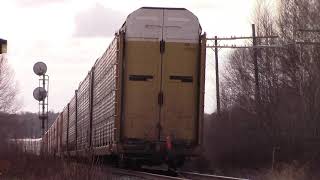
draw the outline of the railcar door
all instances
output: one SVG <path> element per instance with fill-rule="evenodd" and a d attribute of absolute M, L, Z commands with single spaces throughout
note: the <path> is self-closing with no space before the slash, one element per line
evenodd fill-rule
<path fill-rule="evenodd" d="M 175 140 L 194 141 L 196 137 L 196 129 L 198 106 L 198 94 L 199 82 L 198 78 L 199 60 L 199 30 L 198 21 L 189 11 L 166 10 L 165 8 L 164 13 L 163 40 L 165 41 L 165 48 L 162 63 L 162 89 L 164 97 L 163 104 L 161 111 L 161 125 L 162 129 L 160 138 L 164 140 L 166 136 L 171 135 Z"/>
<path fill-rule="evenodd" d="M 131 139 L 136 139 L 157 140 L 159 135 L 159 119 L 160 107 L 158 103 L 158 95 L 160 91 L 161 81 L 161 55 L 159 49 L 159 43 L 162 39 L 163 9 L 154 10 L 156 9 L 142 9 L 131 14 L 127 20 L 127 26 L 125 47 L 124 78 L 124 134 L 124 138 Z"/>

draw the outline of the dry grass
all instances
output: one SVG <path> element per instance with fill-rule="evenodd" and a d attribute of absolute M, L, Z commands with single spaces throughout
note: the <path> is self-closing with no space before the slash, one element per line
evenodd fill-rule
<path fill-rule="evenodd" d="M 284 164 L 274 170 L 267 170 L 263 172 L 255 178 L 253 179 L 260 180 L 309 180 L 311 176 L 309 173 L 308 168 L 305 166 L 300 166 L 294 163 L 292 164 Z"/>
<path fill-rule="evenodd" d="M 233 177 L 244 178 L 252 180 L 320 180 L 320 173 L 319 171 L 320 163 L 318 164 L 303 163 L 296 161 L 288 163 L 281 163 L 277 164 L 273 170 L 270 168 L 255 168 L 257 169 L 251 168 L 224 168 L 222 169 L 217 167 L 215 168 L 211 168 L 211 170 L 207 170 L 202 173 L 206 173 Z"/>
<path fill-rule="evenodd" d="M 76 163 L 73 161 L 64 160 L 51 157 L 38 156 L 34 155 L 10 150 L 12 151 L 2 152 L 0 155 L 0 180 L 59 180 L 67 180 L 71 179 L 84 180 L 116 179 L 110 175 L 111 174 L 102 169 L 96 162 L 90 164 Z"/>
<path fill-rule="evenodd" d="M 303 163 L 299 163 L 296 161 L 294 161 L 290 163 L 284 163 L 278 164 L 272 171 L 271 167 L 270 169 L 261 169 L 257 170 L 251 169 L 233 170 L 232 172 L 233 176 L 238 177 L 246 178 L 254 180 L 319 180 L 320 178 L 320 174 L 318 171 L 319 168 L 315 167 L 317 166 L 311 167 L 310 163 L 309 165 Z"/>

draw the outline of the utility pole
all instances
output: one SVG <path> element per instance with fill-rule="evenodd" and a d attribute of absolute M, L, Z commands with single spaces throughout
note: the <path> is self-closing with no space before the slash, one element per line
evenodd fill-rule
<path fill-rule="evenodd" d="M 260 95 L 259 78 L 258 60 L 257 49 L 258 48 L 254 48 L 257 46 L 256 33 L 255 28 L 255 24 L 252 24 L 252 34 L 253 52 L 254 69 L 255 83 L 255 94 L 256 108 L 257 114 L 261 115 L 260 114 L 260 106 L 261 102 Z"/>
<path fill-rule="evenodd" d="M 1 64 L 3 60 L 4 60 L 2 55 L 3 53 L 7 53 L 7 40 L 3 39 L 0 38 L 0 64 Z M 0 70 L 0 75 L 1 73 L 1 68 Z"/>
<path fill-rule="evenodd" d="M 219 83 L 219 74 L 218 59 L 218 43 L 217 36 L 215 36 L 215 63 L 216 79 L 216 92 L 217 108 L 217 112 L 219 118 L 221 112 L 220 101 Z"/>
<path fill-rule="evenodd" d="M 3 39 L 0 38 L 0 54 L 8 52 L 7 51 L 7 40 Z"/>

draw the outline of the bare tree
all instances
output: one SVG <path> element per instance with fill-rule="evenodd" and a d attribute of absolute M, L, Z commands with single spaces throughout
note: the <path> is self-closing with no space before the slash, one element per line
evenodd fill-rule
<path fill-rule="evenodd" d="M 269 1 L 265 0 L 258 0 L 254 15 L 254 23 L 256 24 L 258 36 L 278 35 L 279 39 L 260 39 L 258 43 L 265 45 L 276 44 L 283 45 L 283 48 L 278 48 L 258 49 L 258 56 L 259 78 L 261 101 L 258 114 L 255 102 L 255 84 L 253 61 L 251 49 L 239 49 L 231 52 L 222 78 L 221 93 L 223 116 L 214 126 L 217 128 L 230 129 L 227 135 L 236 134 L 230 138 L 229 145 L 233 139 L 239 138 L 238 131 L 241 136 L 251 133 L 256 139 L 265 140 L 267 147 L 281 146 L 286 148 L 293 152 L 285 154 L 295 156 L 295 149 L 303 149 L 307 139 L 320 137 L 320 64 L 320 45 L 313 44 L 309 45 L 295 43 L 298 42 L 320 42 L 320 33 L 313 33 L 302 31 L 304 29 L 308 30 L 320 29 L 320 0 L 283 0 L 277 1 L 278 8 L 276 13 L 270 6 Z M 251 145 L 243 141 L 237 140 L 235 146 L 239 147 Z M 223 130 L 219 136 L 223 136 Z"/>
<path fill-rule="evenodd" d="M 18 107 L 16 99 L 17 97 L 17 88 L 13 78 L 13 72 L 10 68 L 7 62 L 6 56 L 2 54 L 0 54 L 0 111 L 3 112 L 13 113 L 13 112 L 17 111 Z"/>
<path fill-rule="evenodd" d="M 320 45 L 297 44 L 294 42 L 320 42 L 320 33 L 316 33 L 305 31 L 306 30 L 311 30 L 320 29 L 320 0 L 281 0 L 279 6 L 279 16 L 277 21 L 277 25 L 279 30 L 279 34 L 283 43 L 290 44 L 286 50 L 282 51 L 282 55 L 280 59 L 282 70 L 282 75 L 285 80 L 284 82 L 286 85 L 296 97 L 297 111 L 292 113 L 291 117 L 295 114 L 295 118 L 290 118 L 291 120 L 290 134 L 296 139 L 309 138 L 319 137 L 320 133 L 320 125 L 319 121 L 320 115 L 319 111 L 320 105 Z"/>

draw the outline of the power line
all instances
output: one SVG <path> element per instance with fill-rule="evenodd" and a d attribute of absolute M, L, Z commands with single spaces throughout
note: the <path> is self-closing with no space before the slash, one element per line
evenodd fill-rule
<path fill-rule="evenodd" d="M 284 48 L 284 46 L 282 45 L 259 45 L 251 46 L 243 45 L 245 46 L 233 45 L 208 45 L 205 47 L 210 48 L 224 48 L 235 49 L 239 48 L 246 49 L 255 49 L 270 48 Z"/>
<path fill-rule="evenodd" d="M 251 39 L 254 37 L 250 36 L 237 36 L 239 37 L 235 36 L 230 36 L 232 37 L 218 37 L 217 36 L 217 40 L 234 40 L 247 39 Z M 278 38 L 278 36 L 257 36 L 254 38 L 258 39 L 273 38 Z M 208 38 L 206 39 L 210 41 L 211 39 L 212 41 L 216 40 L 215 38 Z"/>
<path fill-rule="evenodd" d="M 295 42 L 295 44 L 308 45 L 320 45 L 320 42 L 316 42 L 304 41 L 297 41 L 299 42 Z"/>
<path fill-rule="evenodd" d="M 211 48 L 215 53 L 216 78 L 216 90 L 217 110 L 217 114 L 220 115 L 220 109 L 221 109 L 220 105 L 219 78 L 218 57 L 218 53 L 219 49 L 226 48 L 234 49 L 236 48 L 240 48 L 253 49 L 254 68 L 255 70 L 255 84 L 256 94 L 255 96 L 257 104 L 256 109 L 259 114 L 260 98 L 259 77 L 258 65 L 257 58 L 258 54 L 257 53 L 257 49 L 266 48 L 280 48 L 284 46 L 280 45 L 276 45 L 278 44 L 270 45 L 257 45 L 257 39 L 268 39 L 277 38 L 279 37 L 274 35 L 266 36 L 256 36 L 255 27 L 254 23 L 253 25 L 252 23 L 252 36 L 241 36 L 221 37 L 207 38 L 207 42 L 212 42 L 210 43 L 215 45 L 206 45 L 207 48 Z M 240 40 L 242 39 L 252 39 L 252 46 L 242 45 L 219 45 L 218 41 L 225 41 Z"/>
<path fill-rule="evenodd" d="M 302 32 L 309 32 L 320 33 L 320 29 L 298 29 L 295 31 Z"/>

